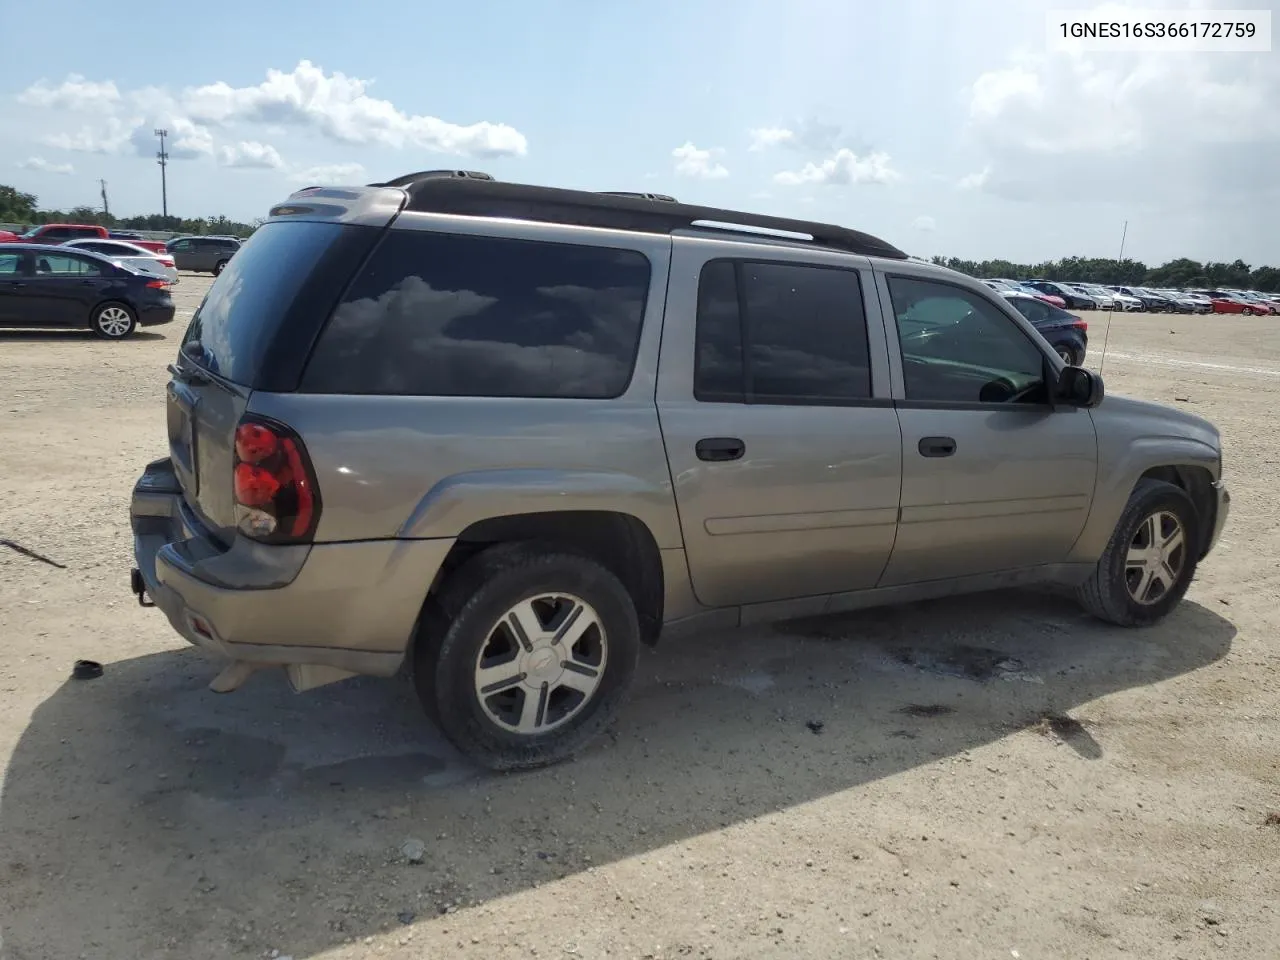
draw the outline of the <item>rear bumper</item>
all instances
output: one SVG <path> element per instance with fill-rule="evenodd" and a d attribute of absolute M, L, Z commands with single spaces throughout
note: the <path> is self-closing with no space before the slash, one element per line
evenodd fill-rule
<path fill-rule="evenodd" d="M 269 665 L 314 664 L 362 674 L 390 676 L 400 668 L 425 597 L 453 541 L 449 539 L 374 541 L 275 548 L 238 537 L 228 549 L 212 538 L 185 503 L 169 459 L 150 463 L 135 485 L 131 506 L 136 574 L 131 575 L 131 588 L 141 601 L 143 591 L 185 640 L 225 659 Z"/>
<path fill-rule="evenodd" d="M 174 320 L 176 312 L 175 306 L 171 303 L 167 305 L 143 305 L 138 308 L 138 322 L 140 326 L 151 326 L 167 324 Z"/>

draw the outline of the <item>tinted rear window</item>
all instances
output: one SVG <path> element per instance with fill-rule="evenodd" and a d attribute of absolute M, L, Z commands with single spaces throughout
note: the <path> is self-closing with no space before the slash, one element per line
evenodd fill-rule
<path fill-rule="evenodd" d="M 393 229 L 349 288 L 320 339 L 302 380 L 302 389 L 316 393 L 563 398 L 608 398 L 620 395 L 630 383 L 650 279 L 650 261 L 640 252 L 621 249 Z M 250 242 L 230 264 L 249 253 L 256 240 Z"/>
<path fill-rule="evenodd" d="M 281 370 L 269 370 L 275 360 L 269 354 L 305 354 L 320 320 L 327 314 L 347 277 L 362 257 L 361 253 L 335 266 L 350 265 L 345 275 L 335 270 L 328 253 L 344 248 L 351 232 L 371 229 L 316 222 L 274 222 L 263 225 L 240 250 L 214 282 L 187 329 L 181 349 L 184 355 L 204 368 L 235 383 L 275 390 L 291 389 L 296 382 L 296 369 L 290 377 Z M 289 330 L 290 337 L 280 336 L 283 326 L 301 312 L 311 312 L 311 330 Z M 312 301 L 319 295 L 323 311 L 317 319 Z M 308 311 L 299 309 L 302 303 L 308 304 Z"/>

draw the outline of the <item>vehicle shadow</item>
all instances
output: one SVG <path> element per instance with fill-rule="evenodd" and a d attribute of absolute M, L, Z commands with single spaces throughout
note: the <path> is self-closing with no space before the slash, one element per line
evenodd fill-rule
<path fill-rule="evenodd" d="M 75 341 L 108 342 L 101 339 L 90 329 L 18 329 L 0 329 L 0 342 L 42 342 Z M 124 342 L 137 340 L 146 341 L 167 339 L 167 334 L 155 331 L 141 328 L 134 331 Z"/>
<path fill-rule="evenodd" d="M 216 667 L 186 648 L 107 664 L 104 677 L 67 683 L 36 709 L 10 760 L 0 798 L 0 928 L 13 957 L 47 957 L 50 936 L 68 957 L 261 955 L 273 947 L 296 958 L 315 956 L 353 937 L 440 920 L 436 916 L 822 797 L 970 750 L 1031 726 L 1074 749 L 1073 762 L 1094 763 L 1108 749 L 1070 711 L 1107 693 L 1169 680 L 1226 656 L 1236 629 L 1214 612 L 1188 601 L 1159 627 L 1129 632 L 1093 622 L 1063 597 L 1010 592 L 795 622 L 663 646 L 643 658 L 636 692 L 613 730 L 576 762 L 523 775 L 489 775 L 466 764 L 425 721 L 407 682 L 357 679 L 296 697 L 275 672 L 260 674 L 233 696 L 217 696 L 204 690 Z M 423 841 L 422 864 L 412 866 L 400 849 L 408 837 Z"/>

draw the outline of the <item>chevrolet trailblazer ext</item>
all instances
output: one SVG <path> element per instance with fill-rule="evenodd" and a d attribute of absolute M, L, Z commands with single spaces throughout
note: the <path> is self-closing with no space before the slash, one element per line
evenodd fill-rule
<path fill-rule="evenodd" d="M 133 493 L 134 593 L 157 604 L 183 637 L 229 661 L 212 686 L 230 691 L 259 666 L 283 665 L 298 690 L 356 674 L 391 675 L 407 662 L 423 703 L 457 747 L 493 769 L 532 767 L 569 757 L 615 717 L 635 670 L 639 646 L 676 627 L 710 629 L 1047 580 L 1072 586 L 1089 612 L 1116 625 L 1151 625 L 1173 610 L 1220 533 L 1228 510 L 1218 432 L 1209 422 L 1146 402 L 1105 396 L 1098 375 L 1063 363 L 1014 307 L 976 280 L 911 259 L 885 241 L 845 228 L 684 205 L 661 195 L 593 193 L 498 183 L 483 174 L 435 170 L 364 188 L 305 188 L 278 206 L 215 282 L 184 335 L 167 392 L 170 457 L 147 466 Z"/>

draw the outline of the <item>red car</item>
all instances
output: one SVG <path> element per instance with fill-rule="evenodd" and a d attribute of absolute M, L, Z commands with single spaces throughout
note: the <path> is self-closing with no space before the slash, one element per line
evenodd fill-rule
<path fill-rule="evenodd" d="M 1245 301 L 1228 292 L 1219 290 L 1192 291 L 1207 296 L 1211 300 L 1214 313 L 1252 315 L 1256 314 L 1265 315 L 1270 311 L 1261 304 Z"/>
<path fill-rule="evenodd" d="M 61 244 L 67 241 L 81 239 L 108 239 L 108 232 L 106 228 L 95 225 L 71 224 L 45 224 L 33 228 L 20 236 L 12 237 L 0 237 L 0 242 L 21 242 L 26 243 Z"/>

